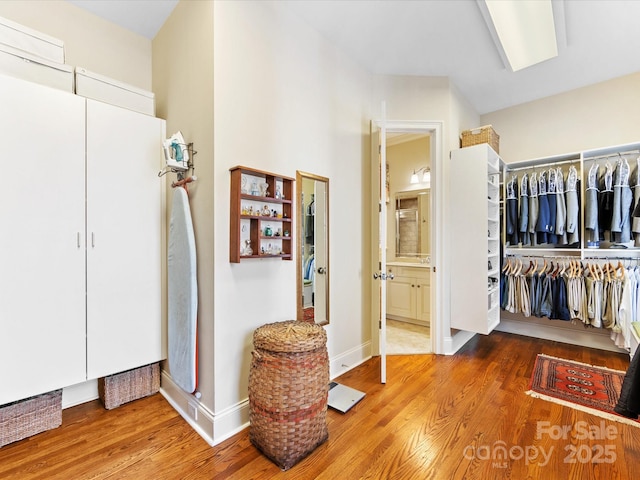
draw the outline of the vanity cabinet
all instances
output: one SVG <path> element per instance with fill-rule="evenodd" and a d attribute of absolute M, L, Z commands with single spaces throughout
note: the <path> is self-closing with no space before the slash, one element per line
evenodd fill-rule
<path fill-rule="evenodd" d="M 500 180 L 502 161 L 496 152 L 486 143 L 451 151 L 450 175 L 451 249 L 452 253 L 451 258 L 451 328 L 485 334 L 489 333 L 500 323 L 499 292 L 500 266 Z"/>
<path fill-rule="evenodd" d="M 230 204 L 230 263 L 239 263 L 241 259 L 258 258 L 280 258 L 284 260 L 292 260 L 292 241 L 293 231 L 292 212 L 294 179 L 276 174 L 241 166 L 230 168 L 231 175 Z"/>
<path fill-rule="evenodd" d="M 430 321 L 430 267 L 413 267 L 390 265 L 387 270 L 389 274 L 393 274 L 394 278 L 388 277 L 387 286 L 387 317 L 407 321 L 414 323 L 428 325 Z"/>

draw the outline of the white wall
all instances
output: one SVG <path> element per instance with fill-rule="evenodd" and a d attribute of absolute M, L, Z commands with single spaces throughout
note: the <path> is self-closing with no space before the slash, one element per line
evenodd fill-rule
<path fill-rule="evenodd" d="M 151 41 L 92 14 L 67 2 L 59 0 L 1 0 L 0 5 L 0 16 L 63 41 L 65 45 L 66 64 L 76 67 L 83 67 L 89 70 L 146 90 L 151 90 Z"/>
<path fill-rule="evenodd" d="M 368 131 L 370 77 L 280 4 L 259 2 L 214 2 L 215 116 L 214 229 L 218 233 L 214 240 L 215 328 L 215 412 L 227 411 L 246 401 L 253 331 L 262 324 L 296 318 L 296 262 L 276 259 L 244 260 L 237 264 L 229 264 L 229 167 L 243 165 L 292 177 L 300 170 L 328 177 L 330 182 L 330 323 L 327 327 L 329 356 L 335 358 L 355 350 L 360 357 L 370 338 L 370 325 L 363 321 L 362 245 L 367 241 L 364 231 L 362 170 L 367 150 L 362 141 Z M 225 432 L 216 432 L 217 438 Z"/>

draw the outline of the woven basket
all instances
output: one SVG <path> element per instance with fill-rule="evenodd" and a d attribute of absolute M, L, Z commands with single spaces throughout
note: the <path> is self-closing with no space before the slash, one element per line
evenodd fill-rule
<path fill-rule="evenodd" d="M 109 376 L 98 379 L 98 390 L 99 396 L 105 408 L 109 410 L 131 401 L 151 395 L 159 391 L 160 385 L 160 371 L 158 363 L 152 364 Z"/>
<path fill-rule="evenodd" d="M 0 406 L 0 447 L 45 431 L 59 427 L 62 422 L 62 410 L 61 406 L 62 396 L 62 389 L 8 404 Z"/>
<path fill-rule="evenodd" d="M 310 453 L 329 437 L 326 419 L 329 383 L 330 379 L 325 330 L 318 325 L 295 321 L 287 321 L 265 325 L 255 330 L 253 337 L 254 348 L 249 377 L 250 427 L 250 441 L 283 470 L 287 470 Z"/>
<path fill-rule="evenodd" d="M 488 143 L 496 153 L 499 153 L 499 140 L 500 138 L 491 125 L 488 125 L 469 130 L 461 131 L 461 148 L 485 143 Z"/>

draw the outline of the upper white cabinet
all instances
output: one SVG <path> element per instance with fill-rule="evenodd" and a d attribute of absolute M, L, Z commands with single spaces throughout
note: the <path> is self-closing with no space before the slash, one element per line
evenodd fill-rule
<path fill-rule="evenodd" d="M 496 152 L 486 143 L 451 151 L 450 178 L 450 209 L 449 213 L 451 229 L 451 328 L 485 334 L 489 333 L 500 323 L 499 290 L 500 265 L 500 172 L 502 161 Z"/>
<path fill-rule="evenodd" d="M 0 76 L 0 128 L 3 138 L 2 157 L 4 185 L 0 191 L 0 217 L 3 221 L 0 236 L 0 386 L 0 405 L 16 400 L 84 381 L 86 377 L 85 330 L 85 241 L 84 174 L 85 100 L 70 94 L 9 77 Z"/>
<path fill-rule="evenodd" d="M 162 360 L 160 319 L 161 315 L 161 297 L 162 183 L 157 174 L 162 167 L 163 120 L 89 99 L 87 103 L 87 363 L 87 378 L 97 378 Z"/>
<path fill-rule="evenodd" d="M 5 170 L 5 184 L 0 194 L 0 210 L 3 226 L 0 238 L 0 405 L 157 361 L 162 359 L 161 280 L 163 217 L 162 181 L 157 176 L 162 160 L 163 120 L 80 97 L 63 91 L 0 75 L 0 128 L 5 139 L 2 157 Z"/>

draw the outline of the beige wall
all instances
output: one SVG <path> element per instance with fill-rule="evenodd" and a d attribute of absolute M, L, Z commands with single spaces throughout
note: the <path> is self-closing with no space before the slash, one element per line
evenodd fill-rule
<path fill-rule="evenodd" d="M 1 0 L 0 5 L 0 16 L 63 41 L 65 45 L 65 63 L 75 67 L 83 67 L 88 70 L 146 90 L 152 89 L 151 55 L 151 40 L 117 26 L 65 1 L 55 0 Z"/>
<path fill-rule="evenodd" d="M 640 73 L 636 73 L 539 100 L 483 115 L 481 119 L 482 124 L 492 124 L 500 137 L 500 155 L 507 162 L 511 162 L 573 152 L 593 148 L 636 142 L 640 139 Z"/>
<path fill-rule="evenodd" d="M 199 390 L 202 396 L 200 400 L 209 410 L 214 411 L 214 306 L 215 294 L 213 281 L 214 277 L 214 160 L 213 69 L 213 1 L 190 1 L 179 3 L 153 41 L 153 89 L 156 95 L 157 115 L 167 119 L 167 136 L 181 130 L 186 142 L 192 142 L 196 154 L 193 159 L 197 181 L 189 185 L 189 191 L 196 242 L 198 285 L 198 306 Z M 168 186 L 168 219 L 170 214 L 172 189 Z M 169 184 L 176 179 L 176 174 L 167 174 L 165 178 Z"/>
<path fill-rule="evenodd" d="M 369 129 L 370 77 L 278 2 L 214 2 L 215 114 L 214 230 L 221 233 L 214 238 L 215 292 L 215 412 L 223 412 L 246 400 L 253 330 L 266 323 L 296 318 L 296 263 L 277 259 L 245 260 L 238 264 L 229 264 L 229 167 L 243 165 L 295 177 L 296 169 L 328 177 L 330 184 L 330 323 L 327 327 L 329 356 L 333 359 L 362 348 L 370 339 L 370 321 L 363 316 L 362 249 L 368 238 L 363 230 L 363 164 L 369 152 L 363 141 Z"/>
<path fill-rule="evenodd" d="M 423 183 L 413 184 L 410 183 L 410 177 L 413 171 L 425 166 L 430 165 L 430 137 L 426 136 L 419 139 L 387 147 L 387 161 L 390 171 L 390 200 L 387 206 L 387 261 L 395 260 L 396 242 L 395 196 L 397 192 L 402 192 L 412 190 L 425 189 L 428 185 Z"/>

